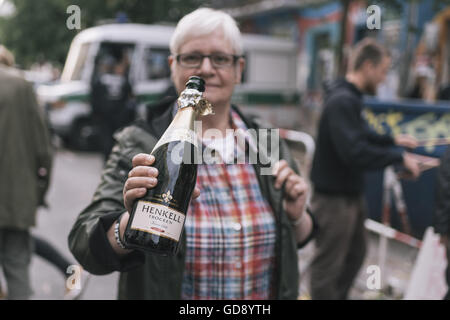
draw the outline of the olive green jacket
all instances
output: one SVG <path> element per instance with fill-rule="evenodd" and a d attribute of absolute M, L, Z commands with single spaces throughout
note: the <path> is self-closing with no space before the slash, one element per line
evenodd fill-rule
<path fill-rule="evenodd" d="M 48 181 L 38 180 L 38 169 L 42 167 L 49 173 L 51 167 L 52 153 L 48 130 L 41 113 L 40 113 L 32 86 L 20 76 L 17 70 L 0 66 L 0 189 L 0 228 L 9 228 L 25 230 L 35 225 L 35 216 L 37 207 L 41 200 L 41 184 L 48 185 Z"/>
<path fill-rule="evenodd" d="M 106 236 L 107 231 L 118 217 L 124 211 L 122 190 L 131 166 L 131 160 L 134 155 L 141 152 L 149 153 L 171 121 L 172 117 L 171 108 L 172 102 L 166 102 L 153 108 L 153 112 L 149 117 L 150 121 L 130 126 L 116 135 L 117 142 L 103 172 L 101 182 L 96 191 L 92 202 L 79 216 L 69 235 L 69 247 L 76 258 L 85 269 L 94 274 L 105 274 L 115 271 L 121 271 L 119 287 L 119 299 L 179 299 L 181 295 L 181 288 L 185 263 L 186 239 L 183 232 L 178 253 L 172 257 L 166 257 L 135 251 L 120 260 L 112 249 Z M 277 298 L 282 299 L 296 299 L 298 294 L 299 275 L 298 270 L 297 245 L 291 223 L 282 208 L 282 192 L 274 188 L 273 176 L 257 174 L 263 195 L 267 198 L 275 213 L 277 228 L 276 253 L 276 277 L 275 282 Z M 281 158 L 286 159 L 294 168 L 295 164 L 290 157 L 288 149 L 283 145 L 281 149 Z M 248 122 L 245 117 L 248 127 L 255 128 L 261 127 L 255 122 Z M 255 169 L 258 174 L 261 169 L 259 165 L 255 165 Z"/>

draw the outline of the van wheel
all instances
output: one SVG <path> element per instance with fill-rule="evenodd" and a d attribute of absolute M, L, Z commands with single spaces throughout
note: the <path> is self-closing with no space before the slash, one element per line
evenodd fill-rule
<path fill-rule="evenodd" d="M 76 121 L 72 128 L 71 133 L 68 140 L 70 148 L 80 151 L 97 151 L 96 140 L 96 129 L 93 123 L 88 119 L 81 119 Z"/>

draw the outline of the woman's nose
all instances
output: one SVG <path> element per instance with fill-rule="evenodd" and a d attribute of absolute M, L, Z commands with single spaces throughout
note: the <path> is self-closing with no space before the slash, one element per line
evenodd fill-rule
<path fill-rule="evenodd" d="M 199 68 L 200 73 L 206 75 L 204 74 L 208 75 L 212 73 L 214 73 L 215 69 L 213 66 L 209 57 L 204 57 Z"/>

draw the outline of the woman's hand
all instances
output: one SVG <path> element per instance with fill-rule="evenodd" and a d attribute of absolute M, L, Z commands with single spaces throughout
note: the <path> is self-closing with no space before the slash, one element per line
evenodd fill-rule
<path fill-rule="evenodd" d="M 281 160 L 276 164 L 274 169 L 275 183 L 275 188 L 279 189 L 284 185 L 285 196 L 284 203 L 285 209 L 290 219 L 294 221 L 300 219 L 306 208 L 306 204 L 308 196 L 309 190 L 308 184 L 306 182 L 302 177 L 296 174 L 292 168 L 290 168 L 286 160 Z"/>
<path fill-rule="evenodd" d="M 133 157 L 132 162 L 133 169 L 129 172 L 128 177 L 124 185 L 123 194 L 124 205 L 128 213 L 131 213 L 134 202 L 139 198 L 143 197 L 147 191 L 147 189 L 153 189 L 157 184 L 158 170 L 152 166 L 155 161 L 155 156 L 148 154 L 140 153 Z M 194 188 L 192 199 L 196 198 L 200 195 L 200 191 L 198 188 Z"/>

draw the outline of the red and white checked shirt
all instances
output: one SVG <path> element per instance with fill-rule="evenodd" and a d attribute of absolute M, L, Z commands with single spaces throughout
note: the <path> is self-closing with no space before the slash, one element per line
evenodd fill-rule
<path fill-rule="evenodd" d="M 201 191 L 201 196 L 191 202 L 187 215 L 185 225 L 187 244 L 186 263 L 182 289 L 182 299 L 269 299 L 273 297 L 273 279 L 275 260 L 275 240 L 276 236 L 275 223 L 273 211 L 261 192 L 256 174 L 252 164 L 231 164 L 220 163 L 216 164 L 198 164 L 197 186 Z M 232 110 L 231 115 L 232 124 L 234 128 L 247 129 L 244 123 L 237 113 Z M 237 148 L 236 152 L 246 152 Z"/>

